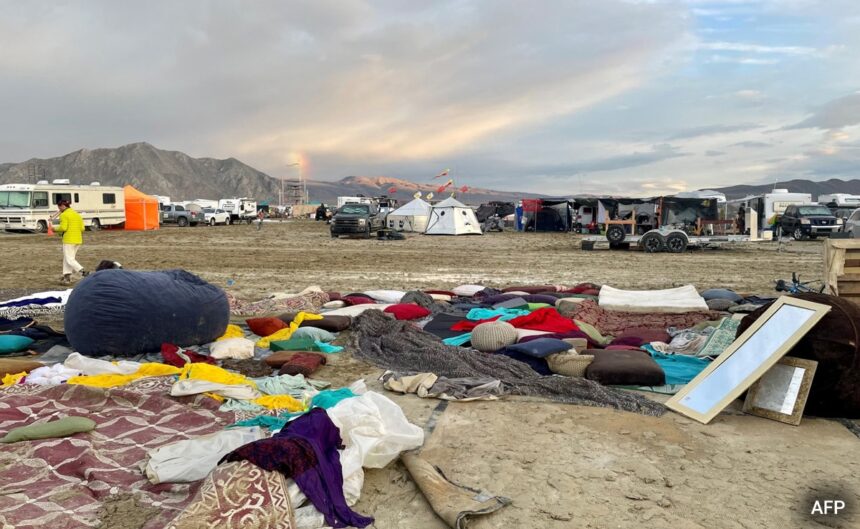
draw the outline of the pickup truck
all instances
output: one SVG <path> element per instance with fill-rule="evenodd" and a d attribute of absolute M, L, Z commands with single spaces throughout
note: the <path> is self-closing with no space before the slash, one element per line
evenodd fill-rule
<path fill-rule="evenodd" d="M 783 236 L 791 236 L 796 240 L 800 240 L 810 238 L 814 239 L 818 236 L 827 236 L 835 232 L 840 231 L 843 225 L 843 219 L 835 217 L 826 206 L 813 204 L 805 205 L 789 205 L 779 219 L 779 228 Z"/>
<path fill-rule="evenodd" d="M 199 223 L 204 221 L 202 212 L 190 211 L 181 205 L 169 204 L 161 204 L 161 219 L 163 224 L 174 223 L 181 227 L 190 226 L 195 226 Z"/>
<path fill-rule="evenodd" d="M 384 215 L 382 215 L 374 204 L 360 204 L 353 203 L 343 205 L 335 212 L 330 225 L 330 229 L 331 237 L 336 238 L 342 235 L 360 235 L 366 238 L 370 238 L 372 233 L 384 229 Z"/>

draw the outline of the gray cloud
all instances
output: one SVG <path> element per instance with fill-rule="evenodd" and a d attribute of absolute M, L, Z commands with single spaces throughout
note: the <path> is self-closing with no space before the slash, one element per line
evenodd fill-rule
<path fill-rule="evenodd" d="M 571 164 L 567 169 L 568 174 L 612 171 L 652 164 L 666 160 L 691 155 L 680 151 L 678 147 L 667 144 L 658 144 L 653 146 L 647 151 L 593 159 Z"/>
<path fill-rule="evenodd" d="M 705 155 L 709 157 L 715 157 L 722 156 L 726 155 L 726 152 L 722 151 L 714 150 L 707 150 L 706 152 L 705 150 Z"/>
<path fill-rule="evenodd" d="M 860 124 L 860 91 L 831 101 L 823 105 L 815 110 L 812 115 L 800 122 L 784 128 L 787 130 L 809 128 L 828 129 L 837 129 L 848 126 Z"/>
<path fill-rule="evenodd" d="M 667 137 L 669 141 L 715 135 L 752 130 L 762 126 L 758 124 L 747 123 L 734 125 L 719 124 L 694 127 L 680 130 Z"/>
<path fill-rule="evenodd" d="M 728 145 L 731 147 L 739 147 L 756 149 L 773 147 L 773 144 L 757 141 L 743 141 Z"/>

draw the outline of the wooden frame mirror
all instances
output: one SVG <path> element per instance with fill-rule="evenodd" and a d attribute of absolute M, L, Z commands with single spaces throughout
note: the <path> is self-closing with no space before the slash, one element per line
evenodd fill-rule
<path fill-rule="evenodd" d="M 789 357 L 783 357 L 757 381 L 749 388 L 743 407 L 743 412 L 797 426 L 801 421 L 813 378 L 818 364 L 818 361 Z"/>
<path fill-rule="evenodd" d="M 667 407 L 705 424 L 709 422 L 732 401 L 736 399 L 776 363 L 830 310 L 830 306 L 783 296 L 776 301 L 711 364 L 666 403 Z"/>

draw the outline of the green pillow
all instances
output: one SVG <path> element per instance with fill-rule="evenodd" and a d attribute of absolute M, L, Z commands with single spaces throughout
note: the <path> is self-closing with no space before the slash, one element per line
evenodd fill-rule
<path fill-rule="evenodd" d="M 27 349 L 30 345 L 34 343 L 34 340 L 26 336 L 7 334 L 0 334 L 0 353 L 12 353 L 21 351 Z"/>
<path fill-rule="evenodd" d="M 528 310 L 530 311 L 534 311 L 543 308 L 549 307 L 552 306 L 546 303 L 528 303 Z"/>
<path fill-rule="evenodd" d="M 270 349 L 273 351 L 306 351 L 311 350 L 311 348 L 315 346 L 315 341 L 310 336 L 302 337 L 295 338 L 294 336 L 287 340 L 274 341 L 270 343 Z"/>
<path fill-rule="evenodd" d="M 32 424 L 10 430 L 0 441 L 0 443 L 12 443 L 22 441 L 65 437 L 77 433 L 84 432 L 88 432 L 96 428 L 96 424 L 93 420 L 83 417 L 70 416 L 58 420 L 45 423 Z"/>
<path fill-rule="evenodd" d="M 311 338 L 313 340 L 327 343 L 332 341 L 335 339 L 335 335 L 328 331 L 323 329 L 312 327 L 301 327 L 292 333 L 291 339 Z"/>

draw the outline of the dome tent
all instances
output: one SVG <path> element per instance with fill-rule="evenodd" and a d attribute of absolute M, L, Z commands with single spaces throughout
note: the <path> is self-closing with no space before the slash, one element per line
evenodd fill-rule
<path fill-rule="evenodd" d="M 430 216 L 425 234 L 432 235 L 464 235 L 471 234 L 482 235 L 481 229 L 473 210 L 452 197 L 432 206 Z"/>
<path fill-rule="evenodd" d="M 424 232 L 427 226 L 430 216 L 432 206 L 420 198 L 417 198 L 390 213 L 386 220 L 387 227 L 393 230 L 411 232 Z"/>

